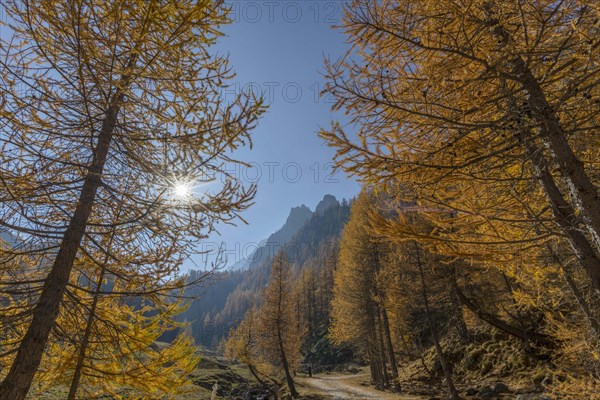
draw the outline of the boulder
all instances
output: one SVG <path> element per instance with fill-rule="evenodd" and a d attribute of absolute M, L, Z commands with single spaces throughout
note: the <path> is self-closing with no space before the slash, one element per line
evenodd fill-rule
<path fill-rule="evenodd" d="M 493 392 L 497 394 L 506 393 L 510 392 L 509 387 L 505 384 L 501 382 L 496 382 L 492 387 Z"/>
<path fill-rule="evenodd" d="M 475 396 L 478 392 L 479 391 L 475 388 L 471 387 L 472 388 L 468 388 L 465 392 L 465 395 L 471 397 L 471 396 Z"/>
<path fill-rule="evenodd" d="M 491 386 L 484 386 L 479 390 L 478 395 L 478 397 L 483 400 L 491 399 L 495 397 L 496 397 L 496 395 L 493 390 Z"/>

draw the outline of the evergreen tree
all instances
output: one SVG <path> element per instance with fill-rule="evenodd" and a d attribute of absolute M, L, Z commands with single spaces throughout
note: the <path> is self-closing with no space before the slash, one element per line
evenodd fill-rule
<path fill-rule="evenodd" d="M 295 399 L 299 396 L 294 383 L 293 374 L 301 359 L 301 343 L 304 332 L 299 331 L 295 312 L 296 300 L 294 294 L 293 277 L 291 267 L 285 255 L 279 254 L 273 261 L 270 281 L 264 292 L 263 304 L 260 309 L 259 338 L 260 348 L 264 351 L 265 357 L 271 364 L 283 370 L 289 391 Z"/>

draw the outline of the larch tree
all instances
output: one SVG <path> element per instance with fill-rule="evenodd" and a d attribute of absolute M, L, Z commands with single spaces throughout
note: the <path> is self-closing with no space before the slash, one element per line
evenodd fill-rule
<path fill-rule="evenodd" d="M 282 253 L 276 256 L 272 265 L 271 277 L 263 295 L 263 303 L 260 308 L 258 342 L 265 355 L 265 359 L 274 366 L 283 370 L 288 388 L 293 398 L 299 397 L 293 377 L 293 373 L 301 359 L 301 345 L 304 332 L 299 329 L 297 322 L 295 293 L 291 267 L 286 255 Z"/>
<path fill-rule="evenodd" d="M 392 366 L 392 385 L 399 390 L 394 352 L 391 341 L 387 315 L 384 302 L 383 289 L 378 286 L 377 275 L 382 266 L 383 252 L 381 248 L 385 245 L 377 240 L 370 226 L 371 213 L 374 209 L 374 194 L 364 189 L 352 205 L 350 218 L 344 229 L 340 243 L 339 259 L 334 274 L 333 298 L 331 308 L 331 335 L 335 343 L 350 343 L 369 359 L 371 379 L 377 386 L 384 388 L 389 382 L 387 369 L 388 361 Z"/>
<path fill-rule="evenodd" d="M 155 306 L 137 308 L 110 297 L 101 296 L 95 306 L 93 319 L 80 311 L 87 307 L 91 309 L 94 298 L 88 299 L 77 307 L 66 303 L 58 321 L 65 340 L 54 340 L 49 344 L 36 377 L 36 395 L 40 395 L 47 389 L 62 383 L 69 388 L 68 399 L 93 397 L 100 393 L 106 393 L 117 397 L 122 395 L 124 388 L 133 389 L 136 394 L 154 398 L 169 396 L 189 390 L 189 374 L 195 369 L 199 358 L 191 338 L 181 335 L 168 344 L 157 344 L 164 331 L 182 326 L 172 320 L 184 307 L 179 303 L 174 303 L 159 309 Z"/>
<path fill-rule="evenodd" d="M 78 258 L 57 319 L 36 376 L 35 384 L 30 391 L 30 395 L 37 398 L 58 385 L 70 386 L 69 398 L 74 398 L 79 388 L 79 397 L 89 397 L 101 392 L 115 395 L 126 386 L 148 396 L 158 397 L 183 391 L 188 380 L 187 375 L 197 364 L 196 347 L 188 338 L 178 337 L 168 345 L 156 346 L 156 341 L 167 331 L 181 326 L 174 319 L 185 307 L 182 300 L 172 295 L 158 292 L 144 296 L 147 305 L 141 307 L 132 305 L 131 289 L 127 289 L 127 283 L 113 275 L 118 270 L 114 263 L 107 263 L 100 267 L 89 256 Z M 3 353 L 0 359 L 2 365 L 9 365 L 13 355 L 27 327 L 21 314 L 31 309 L 29 302 L 30 293 L 22 288 L 16 292 L 12 284 L 3 290 L 1 346 Z M 166 282 L 165 287 L 175 291 L 175 283 Z M 28 276 L 32 276 L 33 269 L 27 266 Z"/>
<path fill-rule="evenodd" d="M 246 365 L 256 380 L 263 386 L 273 393 L 275 393 L 269 381 L 271 372 L 271 368 L 266 361 L 259 346 L 259 312 L 257 307 L 251 307 L 245 314 L 243 319 L 236 327 L 231 329 L 228 337 L 225 343 L 225 355 Z"/>
<path fill-rule="evenodd" d="M 182 279 L 171 279 L 154 286 L 146 285 L 141 290 L 137 285 L 141 283 L 139 279 L 127 278 L 127 270 L 130 266 L 126 254 L 119 254 L 118 262 L 108 257 L 107 253 L 118 254 L 116 249 L 112 248 L 117 230 L 113 230 L 103 238 L 102 249 L 108 250 L 105 254 L 88 255 L 74 265 L 75 269 L 56 324 L 65 339 L 58 343 L 65 343 L 66 362 L 60 359 L 61 353 L 47 361 L 69 367 L 59 379 L 69 385 L 68 400 L 74 400 L 79 390 L 91 394 L 100 387 L 106 392 L 115 394 L 124 386 L 141 390 L 145 395 L 158 396 L 179 391 L 186 382 L 186 375 L 194 369 L 198 358 L 195 354 L 196 348 L 190 336 L 185 334 L 186 323 L 178 323 L 173 319 L 186 308 L 185 301 L 179 295 L 183 289 Z M 159 346 L 155 343 L 164 333 L 181 327 L 185 329 L 167 346 Z M 119 220 L 122 208 L 117 206 L 113 219 Z"/>
<path fill-rule="evenodd" d="M 488 1 L 476 0 L 459 3 L 444 0 L 426 1 L 391 1 L 353 0 L 346 8 L 342 27 L 353 47 L 342 60 L 327 63 L 329 82 L 326 91 L 336 99 L 334 109 L 344 109 L 358 128 L 357 138 L 350 137 L 338 123 L 321 135 L 337 150 L 337 164 L 367 183 L 387 184 L 400 182 L 410 188 L 410 200 L 416 200 L 423 209 L 441 209 L 453 212 L 453 217 L 437 222 L 444 227 L 436 232 L 442 242 L 459 243 L 460 249 L 447 248 L 457 254 L 494 252 L 496 257 L 513 258 L 515 247 L 538 256 L 533 246 L 543 247 L 552 238 L 565 238 L 596 290 L 600 290 L 600 205 L 597 186 L 598 126 L 600 67 L 599 10 L 597 4 L 586 0 L 529 2 L 518 0 Z M 538 225 L 540 230 L 531 230 L 532 223 Z"/>
<path fill-rule="evenodd" d="M 327 63 L 329 82 L 326 92 L 337 100 L 333 108 L 346 110 L 359 130 L 355 138 L 337 123 L 320 134 L 335 149 L 337 165 L 367 184 L 385 187 L 398 204 L 412 202 L 433 229 L 424 232 L 399 222 L 377 221 L 381 234 L 393 240 L 414 240 L 432 253 L 453 258 L 462 266 L 492 269 L 508 279 L 502 298 L 512 302 L 515 319 L 500 315 L 490 304 L 483 304 L 457 285 L 456 294 L 463 305 L 485 322 L 523 340 L 526 346 L 564 348 L 562 365 L 566 370 L 597 371 L 595 328 L 598 319 L 597 298 L 600 287 L 600 248 L 598 244 L 598 137 L 599 93 L 599 6 L 593 1 L 538 2 L 512 1 L 385 1 L 355 0 L 347 6 L 342 27 L 353 47 L 342 60 Z M 589 376 L 565 385 L 562 394 L 569 395 L 595 380 Z M 541 318 L 520 318 L 532 314 Z"/>
<path fill-rule="evenodd" d="M 233 75 L 226 58 L 209 49 L 220 35 L 219 27 L 229 21 L 224 1 L 92 1 L 38 2 L 25 0 L 2 2 L 7 18 L 0 44 L 0 195 L 2 228 L 18 233 L 27 244 L 3 253 L 3 260 L 20 258 L 37 267 L 35 280 L 12 273 L 2 286 L 14 291 L 28 291 L 26 306 L 21 308 L 18 333 L 11 342 L 16 345 L 8 372 L 0 386 L 0 400 L 24 400 L 42 360 L 79 259 L 105 253 L 125 268 L 119 270 L 127 279 L 122 292 L 154 292 L 161 283 L 176 275 L 184 258 L 218 221 L 233 222 L 250 203 L 255 187 L 246 187 L 224 172 L 224 163 L 236 163 L 229 152 L 250 142 L 249 134 L 263 110 L 262 101 L 246 93 L 227 100 L 222 92 Z M 113 247 L 104 249 L 102 238 L 117 229 Z M 111 219 L 117 204 L 124 210 L 118 220 Z M 22 268 L 25 261 L 10 264 Z M 135 185 L 120 184 L 125 178 Z"/>
<path fill-rule="evenodd" d="M 420 290 L 423 304 L 425 308 L 426 317 L 432 336 L 436 353 L 440 362 L 446 380 L 446 384 L 453 400 L 458 400 L 460 397 L 454 383 L 452 376 L 451 367 L 442 347 L 440 341 L 440 336 L 438 331 L 434 324 L 432 313 L 430 305 L 430 300 L 427 288 L 428 284 L 426 280 L 424 271 L 425 267 L 422 252 L 417 242 L 413 241 L 412 243 L 414 250 L 414 260 L 418 270 L 419 276 Z"/>
<path fill-rule="evenodd" d="M 428 280 L 430 287 L 442 282 L 444 288 L 440 293 L 447 305 L 447 314 L 452 317 L 452 323 L 463 340 L 468 340 L 468 332 L 461 308 L 465 308 L 482 321 L 509 335 L 521 339 L 526 347 L 531 350 L 531 346 L 553 348 L 554 346 L 549 336 L 541 331 L 543 318 L 540 319 L 539 310 L 531 303 L 527 305 L 520 303 L 515 295 L 520 289 L 520 284 L 525 282 L 535 275 L 556 274 L 550 269 L 545 267 L 543 247 L 538 245 L 525 247 L 514 244 L 511 246 L 505 243 L 501 247 L 497 244 L 478 247 L 478 251 L 473 251 L 470 243 L 464 254 L 459 254 L 464 248 L 461 243 L 440 243 L 441 238 L 448 240 L 448 236 L 438 235 L 439 231 L 445 228 L 438 223 L 452 218 L 451 213 L 444 210 L 435 210 L 413 205 L 407 207 L 392 201 L 386 206 L 397 210 L 397 214 L 386 219 L 378 214 L 372 214 L 371 225 L 381 239 L 390 241 L 400 247 L 400 251 L 410 243 L 409 253 L 415 244 L 423 248 L 422 253 L 431 255 L 435 261 L 435 276 Z M 463 226 L 451 235 L 473 235 L 474 232 Z M 498 254 L 500 248 L 505 249 L 509 256 Z M 386 276 L 391 279 L 393 268 L 392 264 L 392 271 L 386 271 Z M 494 301 L 490 302 L 488 297 L 492 292 Z M 469 226 L 477 233 L 477 227 Z M 534 319 L 532 313 L 539 316 Z"/>

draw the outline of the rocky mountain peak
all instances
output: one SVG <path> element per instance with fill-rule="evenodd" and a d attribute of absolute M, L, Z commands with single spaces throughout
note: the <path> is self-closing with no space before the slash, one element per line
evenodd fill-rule
<path fill-rule="evenodd" d="M 335 196 L 328 194 L 326 194 L 321 201 L 317 205 L 315 213 L 321 215 L 329 208 L 333 206 L 339 206 L 339 203 Z"/>
<path fill-rule="evenodd" d="M 306 205 L 302 204 L 301 206 L 296 207 L 292 207 L 286 221 L 285 225 L 290 225 L 297 226 L 302 224 L 312 215 L 312 211 Z"/>

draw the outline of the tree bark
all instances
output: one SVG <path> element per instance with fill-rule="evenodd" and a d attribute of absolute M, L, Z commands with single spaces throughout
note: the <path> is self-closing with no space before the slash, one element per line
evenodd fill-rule
<path fill-rule="evenodd" d="M 586 317 L 596 336 L 596 337 L 600 339 L 600 324 L 598 320 L 594 315 L 588 303 L 585 299 L 583 294 L 577 285 L 572 275 L 572 272 L 569 267 L 563 266 L 562 268 L 568 285 L 573 293 L 576 300 L 582 311 Z"/>
<path fill-rule="evenodd" d="M 371 382 L 377 386 L 379 385 L 379 374 L 377 366 L 378 365 L 372 352 L 370 350 L 369 352 L 369 366 Z"/>
<path fill-rule="evenodd" d="M 550 348 L 554 347 L 553 343 L 545 336 L 538 333 L 530 332 L 525 336 L 520 328 L 511 325 L 495 316 L 482 310 L 474 303 L 457 287 L 457 293 L 461 302 L 479 318 L 496 328 L 512 336 L 525 340 L 530 340 L 535 344 Z"/>
<path fill-rule="evenodd" d="M 365 331 L 366 339 L 366 343 L 369 361 L 372 383 L 378 388 L 382 388 L 383 384 L 381 366 L 380 353 L 378 347 L 378 342 L 374 306 L 370 300 L 366 306 L 365 312 L 367 317 L 367 326 Z"/>
<path fill-rule="evenodd" d="M 548 243 L 547 248 L 555 262 L 560 266 L 564 273 L 565 279 L 575 298 L 583 313 L 586 317 L 597 338 L 600 338 L 600 323 L 591 308 L 589 303 L 586 300 L 583 293 L 575 281 L 571 268 L 562 261 L 559 256 Z"/>
<path fill-rule="evenodd" d="M 452 285 L 450 289 L 450 297 L 455 313 L 455 318 L 457 330 L 462 342 L 467 344 L 469 341 L 469 333 L 468 328 L 464 319 L 462 309 L 462 305 L 456 291 L 458 284 L 456 276 L 456 268 L 453 264 L 450 268 L 450 272 L 452 281 Z"/>
<path fill-rule="evenodd" d="M 295 383 L 292 376 L 284 349 L 282 336 L 279 330 L 278 335 L 280 354 L 282 365 L 284 369 L 285 376 L 287 385 L 291 395 L 294 398 L 298 398 L 299 394 L 295 387 Z"/>
<path fill-rule="evenodd" d="M 507 292 L 509 294 L 514 307 L 517 309 L 516 316 L 524 338 L 526 352 L 531 352 L 530 341 L 526 324 L 524 318 L 518 310 L 517 306 L 518 306 L 517 302 L 514 297 L 514 291 L 511 282 L 506 274 L 502 272 L 503 279 L 505 283 Z M 535 330 L 536 326 L 531 326 L 532 330 Z"/>
<path fill-rule="evenodd" d="M 104 257 L 94 292 L 92 302 L 78 354 L 75 368 L 68 395 L 67 400 L 75 400 L 85 362 L 86 354 L 96 314 L 95 314 L 102 289 L 102 285 L 105 277 L 107 269 L 106 268 L 109 261 L 109 253 L 107 252 Z M 110 235 L 105 242 L 106 248 L 110 248 L 112 246 L 116 232 L 113 229 Z M 121 214 L 123 203 L 120 203 L 115 212 L 115 221 L 117 221 Z"/>
<path fill-rule="evenodd" d="M 254 366 L 249 364 L 248 367 L 251 373 L 261 386 L 265 387 L 274 397 L 276 400 L 278 397 L 277 392 L 266 382 L 262 379 L 260 377 L 255 367 Z"/>
<path fill-rule="evenodd" d="M 529 97 L 529 103 L 532 114 L 539 124 L 539 129 L 543 143 L 549 148 L 561 175 L 566 181 L 571 196 L 577 206 L 582 212 L 584 224 L 590 233 L 597 251 L 600 251 L 600 198 L 597 190 L 585 170 L 584 165 L 577 157 L 567 140 L 566 136 L 553 108 L 549 103 L 539 83 L 520 56 L 515 62 L 515 72 L 521 77 L 523 86 Z"/>
<path fill-rule="evenodd" d="M 283 345 L 283 339 L 279 330 L 278 333 L 278 345 L 280 352 L 281 361 L 283 366 L 287 385 L 293 398 L 298 398 L 299 394 L 296 390 L 292 375 L 291 375 L 288 362 L 285 353 Z"/>
<path fill-rule="evenodd" d="M 103 266 L 99 275 L 94 294 L 94 296 L 88 317 L 86 322 L 86 326 L 77 358 L 73 379 L 72 379 L 68 395 L 67 400 L 74 400 L 78 389 L 84 365 L 84 363 L 93 325 L 98 302 L 106 270 Z M 106 263 L 108 260 L 108 256 L 104 261 Z"/>
<path fill-rule="evenodd" d="M 592 245 L 579 228 L 579 220 L 575 211 L 565 199 L 558 187 L 553 176 L 551 174 L 541 151 L 534 146 L 530 141 L 526 133 L 522 133 L 521 136 L 524 142 L 528 158 L 531 160 L 539 182 L 544 190 L 554 216 L 558 225 L 565 232 L 566 237 L 580 264 L 586 271 L 590 279 L 595 290 L 600 292 L 600 259 Z"/>
<path fill-rule="evenodd" d="M 567 137 L 561 125 L 554 109 L 550 104 L 539 82 L 521 55 L 513 56 L 511 61 L 514 80 L 519 83 L 528 96 L 528 102 L 532 117 L 537 123 L 539 133 L 544 145 L 550 150 L 551 157 L 556 163 L 560 174 L 566 182 L 571 196 L 576 205 L 582 212 L 583 222 L 590 234 L 596 251 L 600 252 L 600 199 L 597 189 L 586 172 L 583 163 L 579 160 L 568 142 Z M 493 1 L 484 6 L 489 25 L 501 44 L 506 47 L 511 46 L 513 41 L 510 35 L 500 23 L 492 8 Z M 520 132 L 526 134 L 528 140 L 532 139 L 528 132 Z"/>
<path fill-rule="evenodd" d="M 386 309 L 382 305 L 381 310 L 382 320 L 383 326 L 386 342 L 392 375 L 392 384 L 394 391 L 399 392 L 401 390 L 398 378 L 398 370 L 394 352 L 393 343 L 392 345 L 391 335 L 387 313 Z"/>
<path fill-rule="evenodd" d="M 383 330 L 381 317 L 380 312 L 380 306 L 376 305 L 377 312 L 376 317 L 377 325 L 375 330 L 377 337 L 379 349 L 379 357 L 381 365 L 381 369 L 382 383 L 384 388 L 389 387 L 389 379 L 387 369 L 387 363 L 386 350 L 384 342 L 384 334 Z"/>
<path fill-rule="evenodd" d="M 427 319 L 434 343 L 437 355 L 441 365 L 452 400 L 459 400 L 460 398 L 459 394 L 454 384 L 449 364 L 441 346 L 439 336 L 437 330 L 434 325 L 431 313 L 424 275 L 422 261 L 421 263 L 420 251 L 417 243 L 413 241 L 414 249 L 415 247 L 416 262 L 419 272 L 421 287 L 421 293 L 424 304 Z"/>
<path fill-rule="evenodd" d="M 296 389 L 294 381 L 290 371 L 289 365 L 284 347 L 284 340 L 282 334 L 282 324 L 281 317 L 283 310 L 282 299 L 284 294 L 283 281 L 283 265 L 282 264 L 277 272 L 279 274 L 278 279 L 277 308 L 277 324 L 276 322 L 277 344 L 280 355 L 280 360 L 283 367 L 287 385 L 293 398 L 298 398 L 299 394 Z"/>

